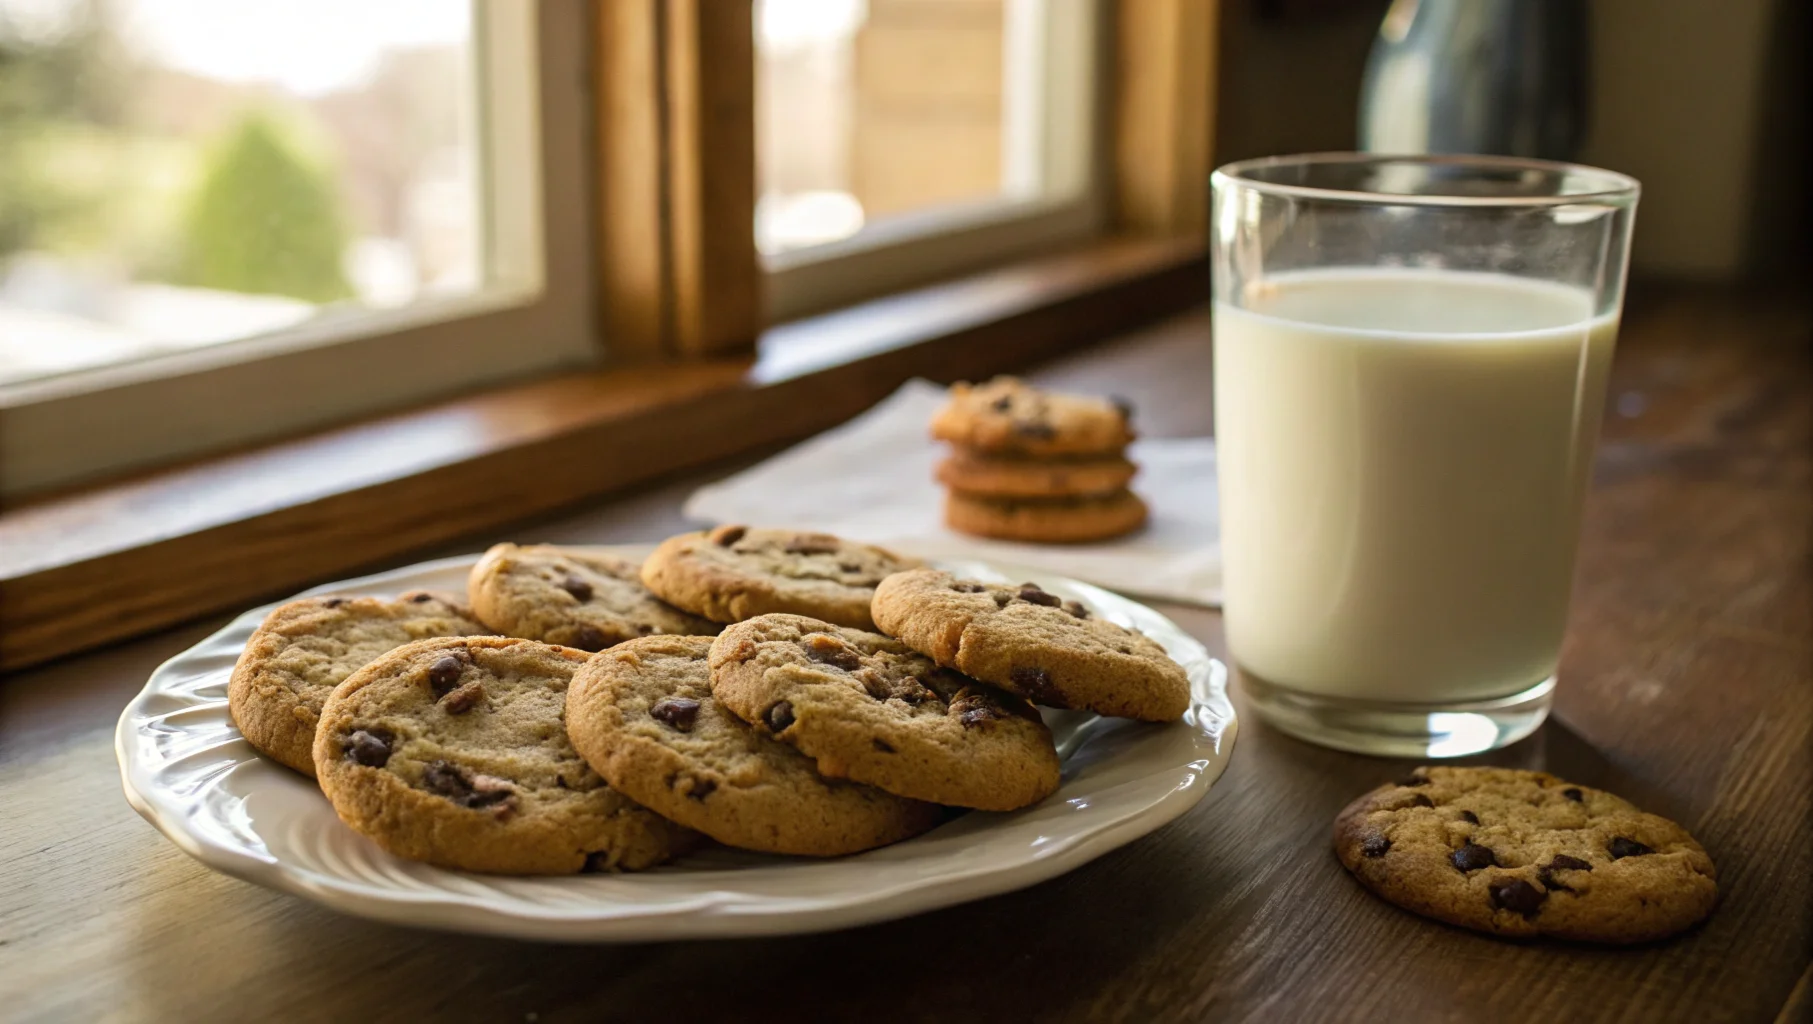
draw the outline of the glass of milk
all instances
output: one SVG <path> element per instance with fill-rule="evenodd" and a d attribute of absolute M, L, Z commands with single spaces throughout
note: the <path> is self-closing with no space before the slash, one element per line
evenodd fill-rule
<path fill-rule="evenodd" d="M 1628 176 L 1581 166 L 1508 158 L 1324 154 L 1254 160 L 1225 166 L 1213 175 L 1214 381 L 1227 641 L 1250 703 L 1271 723 L 1310 742 L 1385 756 L 1457 756 L 1502 746 L 1531 733 L 1548 714 L 1563 640 L 1580 523 L 1620 315 L 1638 184 Z"/>

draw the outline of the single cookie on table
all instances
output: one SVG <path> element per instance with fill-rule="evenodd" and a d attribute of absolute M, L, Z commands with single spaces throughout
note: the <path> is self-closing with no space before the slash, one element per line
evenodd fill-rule
<path fill-rule="evenodd" d="M 605 554 L 549 545 L 522 546 L 506 543 L 492 546 L 469 573 L 468 594 L 478 617 L 503 634 L 593 651 L 639 636 L 654 634 L 713 635 L 720 625 L 679 610 L 660 600 L 641 582 L 639 565 Z"/>
<path fill-rule="evenodd" d="M 1108 495 L 1124 489 L 1137 473 L 1137 467 L 1122 454 L 1042 459 L 995 455 L 959 447 L 938 465 L 936 472 L 938 481 L 953 490 L 981 497 L 1035 499 Z"/>
<path fill-rule="evenodd" d="M 1079 543 L 1103 540 L 1126 535 L 1145 525 L 1149 511 L 1142 498 L 1125 489 L 1098 497 L 1040 499 L 987 497 L 954 490 L 946 495 L 944 520 L 951 529 L 977 536 L 1034 543 Z"/>
<path fill-rule="evenodd" d="M 801 614 L 864 630 L 873 628 L 869 607 L 876 586 L 888 575 L 922 564 L 880 548 L 821 533 L 724 525 L 714 529 L 678 535 L 663 542 L 644 562 L 641 579 L 651 590 L 673 605 L 725 624 L 769 613 Z"/>
<path fill-rule="evenodd" d="M 873 608 L 880 629 L 940 664 L 1045 705 L 1061 708 L 1085 708 L 1101 714 L 1155 721 L 1174 721 L 1188 709 L 1190 696 L 1187 673 L 1154 640 L 1093 614 L 1078 601 L 1065 601 L 1033 584 L 1005 585 L 960 579 L 945 570 L 921 569 L 891 576 L 878 589 Z"/>
<path fill-rule="evenodd" d="M 576 676 L 568 706 L 567 730 L 577 751 L 614 787 L 664 816 L 731 846 L 764 852 L 821 856 L 848 854 L 899 841 L 935 827 L 945 813 L 937 805 L 898 797 L 875 787 L 822 777 L 807 756 L 746 724 L 713 699 L 708 661 L 712 638 L 652 636 L 628 642 L 595 656 Z"/>
<path fill-rule="evenodd" d="M 582 651 L 511 637 L 426 640 L 398 648 L 352 675 L 326 702 L 313 754 L 322 789 L 343 821 L 393 854 L 450 868 L 508 874 L 560 874 L 650 867 L 690 848 L 699 838 L 614 791 L 574 750 L 563 725 L 570 680 L 589 655 Z"/>
<path fill-rule="evenodd" d="M 931 430 L 934 438 L 979 451 L 1040 456 L 1057 456 L 1120 452 L 1135 436 L 1130 424 L 1131 406 L 1123 400 L 1046 392 L 1011 377 L 998 377 L 982 385 L 958 383 L 951 386 L 949 401 L 932 419 Z"/>
<path fill-rule="evenodd" d="M 711 647 L 711 688 L 716 701 L 759 730 L 780 739 L 816 760 L 821 775 L 871 784 L 898 795 L 942 804 L 997 811 L 1013 810 L 1039 801 L 1059 788 L 1061 766 L 1048 728 L 1026 700 L 943 668 L 892 638 L 796 615 L 774 614 L 728 626 Z"/>
<path fill-rule="evenodd" d="M 414 590 L 394 600 L 371 597 L 312 597 L 289 602 L 274 609 L 253 634 L 235 665 L 229 684 L 229 713 L 253 748 L 306 775 L 315 776 L 312 752 L 322 706 L 333 689 L 356 671 L 396 647 L 425 638 L 490 634 L 494 632 L 453 596 Z"/>
<path fill-rule="evenodd" d="M 1371 892 L 1411 912 L 1493 935 L 1523 938 L 1542 936 L 1590 942 L 1622 944 L 1658 939 L 1682 931 L 1709 915 L 1717 899 L 1716 869 L 1704 849 L 1677 823 L 1642 811 L 1611 793 L 1569 783 L 1546 773 L 1506 768 L 1420 768 L 1399 782 L 1382 786 L 1352 802 L 1335 820 L 1334 848 L 1342 864 Z"/>

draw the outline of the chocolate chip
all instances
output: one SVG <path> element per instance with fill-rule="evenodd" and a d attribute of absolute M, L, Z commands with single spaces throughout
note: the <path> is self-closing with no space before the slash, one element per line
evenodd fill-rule
<path fill-rule="evenodd" d="M 686 794 L 691 799 L 702 801 L 718 788 L 717 781 L 710 779 L 702 779 L 694 777 L 691 785 Z"/>
<path fill-rule="evenodd" d="M 895 753 L 896 749 L 891 745 L 882 739 L 876 738 L 872 740 L 872 745 L 875 750 L 882 753 Z"/>
<path fill-rule="evenodd" d="M 919 679 L 908 679 L 901 682 L 893 688 L 889 695 L 892 699 L 897 699 L 911 706 L 916 706 L 922 703 L 928 698 L 936 696 L 932 691 L 924 687 Z"/>
<path fill-rule="evenodd" d="M 1414 787 L 1427 785 L 1431 782 L 1425 775 L 1421 774 L 1422 769 L 1418 769 L 1397 780 L 1395 784 L 1399 786 Z"/>
<path fill-rule="evenodd" d="M 1478 817 L 1474 812 L 1467 810 L 1460 811 L 1460 818 L 1465 822 L 1476 825 L 1480 823 Z"/>
<path fill-rule="evenodd" d="M 582 624 L 575 628 L 572 634 L 572 645 L 581 649 L 595 651 L 609 646 L 609 638 L 597 627 L 590 624 Z"/>
<path fill-rule="evenodd" d="M 572 788 L 567 782 L 564 776 L 556 775 L 555 778 L 555 782 L 557 787 L 564 790 L 568 790 Z"/>
<path fill-rule="evenodd" d="M 1571 787 L 1563 790 L 1562 794 L 1565 799 L 1575 802 L 1583 802 L 1583 792 L 1578 788 Z"/>
<path fill-rule="evenodd" d="M 517 794 L 514 786 L 506 780 L 483 774 L 474 777 L 474 795 L 465 802 L 465 806 L 473 808 L 490 808 L 498 820 L 507 820 L 515 814 L 517 807 Z"/>
<path fill-rule="evenodd" d="M 587 853 L 580 873 L 603 873 L 611 871 L 615 865 L 610 851 L 600 850 Z"/>
<path fill-rule="evenodd" d="M 1468 841 L 1465 845 L 1453 852 L 1450 857 L 1451 862 L 1455 868 L 1463 872 L 1471 872 L 1498 865 L 1492 849 Z"/>
<path fill-rule="evenodd" d="M 371 729 L 354 731 L 346 742 L 345 751 L 348 757 L 357 764 L 369 767 L 382 767 L 387 763 L 392 753 L 391 745 L 394 740 L 393 734 L 384 729 Z"/>
<path fill-rule="evenodd" d="M 985 726 L 989 723 L 1001 719 L 1000 709 L 984 694 L 974 689 L 966 687 L 951 698 L 948 711 L 952 715 L 967 729 Z"/>
<path fill-rule="evenodd" d="M 1060 690 L 1055 686 L 1048 672 L 1041 668 L 1028 666 L 1021 666 L 1010 669 L 1010 680 L 1027 697 L 1040 703 L 1063 708 L 1067 705 Z"/>
<path fill-rule="evenodd" d="M 1003 396 L 994 400 L 989 406 L 994 410 L 1000 412 L 1007 412 L 1011 410 L 1012 406 L 1012 400 L 1011 396 Z"/>
<path fill-rule="evenodd" d="M 1013 429 L 1016 434 L 1024 437 L 1044 440 L 1048 440 L 1056 437 L 1056 430 L 1052 425 L 1039 421 L 1023 421 L 1015 424 Z"/>
<path fill-rule="evenodd" d="M 810 660 L 848 671 L 853 671 L 863 665 L 860 653 L 850 648 L 835 638 L 824 634 L 813 634 L 800 641 L 807 655 Z"/>
<path fill-rule="evenodd" d="M 482 683 L 474 681 L 458 687 L 442 698 L 441 703 L 449 714 L 458 715 L 466 713 L 484 699 L 486 692 Z"/>
<path fill-rule="evenodd" d="M 1608 851 L 1614 861 L 1626 857 L 1653 854 L 1654 850 L 1646 845 L 1624 837 L 1614 837 L 1608 845 Z"/>
<path fill-rule="evenodd" d="M 772 733 L 778 734 L 784 731 L 794 723 L 795 719 L 792 706 L 788 701 L 783 700 L 773 705 L 765 712 L 763 717 Z"/>
<path fill-rule="evenodd" d="M 424 603 L 435 600 L 435 595 L 428 593 L 416 593 L 410 597 L 410 601 L 414 603 Z"/>
<path fill-rule="evenodd" d="M 694 725 L 701 704 L 697 699 L 670 697 L 659 701 L 650 708 L 650 716 L 663 722 L 681 732 L 690 732 Z"/>
<path fill-rule="evenodd" d="M 505 780 L 484 774 L 470 775 L 463 769 L 444 760 L 438 760 L 426 766 L 423 773 L 424 787 L 434 794 L 442 796 L 459 805 L 471 809 L 491 808 L 506 810 L 513 806 L 515 791 L 513 786 Z"/>
<path fill-rule="evenodd" d="M 456 686 L 464 668 L 464 662 L 456 656 L 449 654 L 437 658 L 430 666 L 428 672 L 428 680 L 437 697 L 443 697 Z"/>
<path fill-rule="evenodd" d="M 443 760 L 438 760 L 429 764 L 423 770 L 423 786 L 430 792 L 456 800 L 472 792 L 471 784 L 460 769 Z"/>
<path fill-rule="evenodd" d="M 327 598 L 322 603 L 325 608 L 336 608 L 346 603 L 346 599 L 339 597 Z"/>
<path fill-rule="evenodd" d="M 959 722 L 966 728 L 974 728 L 984 726 L 999 719 L 991 708 L 984 705 L 974 707 L 964 711 L 958 715 Z"/>
<path fill-rule="evenodd" d="M 981 593 L 987 589 L 983 584 L 972 581 L 960 580 L 954 582 L 950 585 L 950 589 L 956 592 L 963 593 Z"/>
<path fill-rule="evenodd" d="M 1035 584 L 1025 583 L 1021 587 L 1016 596 L 1020 599 L 1038 605 L 1052 607 L 1058 607 L 1062 605 L 1062 599 L 1044 591 Z"/>
<path fill-rule="evenodd" d="M 991 596 L 998 608 L 1004 608 L 1012 599 L 1012 595 L 998 591 L 994 591 Z"/>
<path fill-rule="evenodd" d="M 715 528 L 709 538 L 717 545 L 728 548 L 744 537 L 747 531 L 746 527 L 739 525 L 726 525 Z"/>
<path fill-rule="evenodd" d="M 1392 846 L 1392 841 L 1382 834 L 1375 833 L 1366 837 L 1361 846 L 1361 852 L 1365 857 L 1374 859 L 1384 856 Z"/>
<path fill-rule="evenodd" d="M 1521 879 L 1513 879 L 1506 882 L 1489 885 L 1490 898 L 1496 907 L 1514 912 L 1527 918 L 1536 915 L 1547 897 L 1547 893 Z"/>
<path fill-rule="evenodd" d="M 560 587 L 580 602 L 590 601 L 595 591 L 591 584 L 575 575 L 568 575 L 560 583 Z"/>
<path fill-rule="evenodd" d="M 784 549 L 787 553 L 806 554 L 827 554 L 837 552 L 841 546 L 840 540 L 834 536 L 823 534 L 798 534 L 789 540 Z"/>
<path fill-rule="evenodd" d="M 1116 395 L 1112 395 L 1107 399 L 1115 408 L 1124 420 L 1131 420 L 1135 410 L 1132 402 L 1127 398 Z"/>
<path fill-rule="evenodd" d="M 1404 806 L 1409 807 L 1434 807 L 1433 801 L 1425 795 L 1420 793 L 1414 795 L 1410 801 Z"/>
<path fill-rule="evenodd" d="M 857 573 L 863 569 L 859 564 L 850 562 L 838 562 L 839 570 L 845 573 Z"/>
<path fill-rule="evenodd" d="M 1089 619 L 1089 610 L 1078 601 L 1072 600 L 1064 603 L 1064 610 L 1073 616 L 1079 619 Z"/>

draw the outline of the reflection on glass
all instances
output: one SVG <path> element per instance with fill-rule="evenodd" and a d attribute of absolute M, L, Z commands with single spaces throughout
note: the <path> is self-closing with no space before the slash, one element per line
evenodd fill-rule
<path fill-rule="evenodd" d="M 426 296 L 473 290 L 482 283 L 470 7 L 452 0 L 258 0 L 0 0 L 0 384 L 255 335 L 299 323 L 330 304 L 402 307 Z"/>

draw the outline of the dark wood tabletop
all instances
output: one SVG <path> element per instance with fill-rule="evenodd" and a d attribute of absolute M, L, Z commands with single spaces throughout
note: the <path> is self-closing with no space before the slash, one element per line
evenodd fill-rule
<path fill-rule="evenodd" d="M 1813 1020 L 1813 762 L 1813 605 L 1808 594 L 1813 503 L 1807 308 L 1804 302 L 1676 292 L 1633 300 L 1616 360 L 1554 716 L 1533 738 L 1475 761 L 1544 769 L 1617 793 L 1689 827 L 1717 861 L 1723 902 L 1705 926 L 1668 942 L 1623 949 L 1494 940 L 1409 915 L 1370 896 L 1347 877 L 1329 850 L 1330 819 L 1355 794 L 1401 773 L 1407 764 L 1317 749 L 1271 730 L 1245 711 L 1231 768 L 1198 805 L 1172 824 L 1059 878 L 1018 892 L 895 922 L 824 935 L 616 946 L 547 945 L 412 930 L 367 922 L 211 872 L 164 840 L 123 800 L 111 740 L 118 712 L 154 667 L 221 625 L 210 620 L 0 680 L 0 1018 L 11 1020 L 949 1020 Z M 1149 435 L 1210 433 L 1208 317 L 1197 313 L 1096 347 L 1035 376 L 1133 396 Z M 470 551 L 498 539 L 606 542 L 651 541 L 682 528 L 680 500 L 731 465 L 459 546 Z M 1196 607 L 1158 606 L 1224 656 L 1219 614 Z"/>

